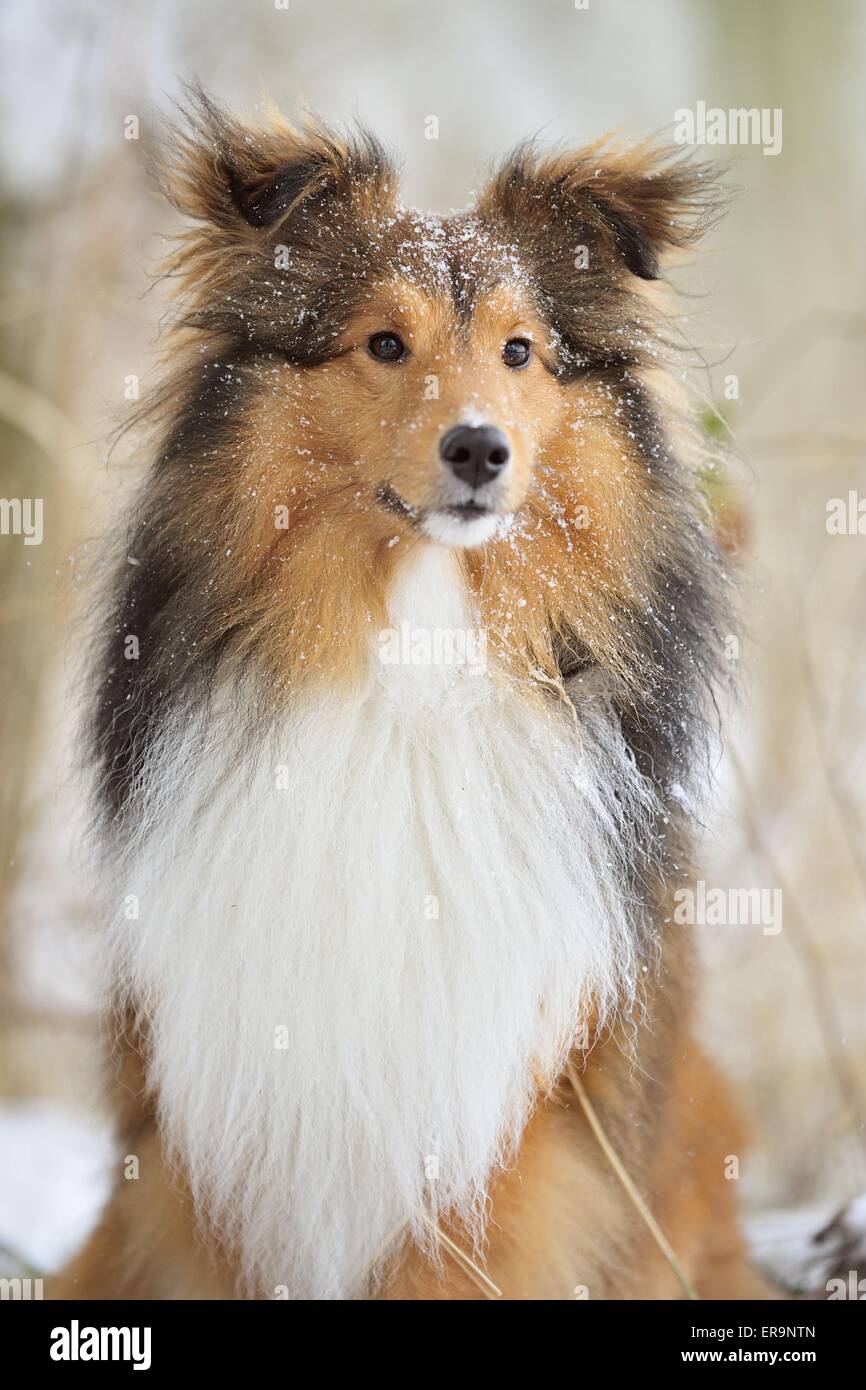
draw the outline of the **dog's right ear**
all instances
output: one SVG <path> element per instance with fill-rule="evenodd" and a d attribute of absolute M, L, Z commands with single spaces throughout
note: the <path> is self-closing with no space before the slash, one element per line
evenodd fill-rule
<path fill-rule="evenodd" d="M 196 84 L 187 87 L 187 101 L 182 108 L 183 123 L 173 129 L 165 181 L 167 196 L 183 215 L 218 228 L 230 239 L 273 228 L 286 229 L 297 217 L 321 210 L 328 201 L 341 197 L 354 199 L 373 189 L 381 196 L 393 187 L 393 171 L 379 143 L 365 131 L 353 140 L 344 140 L 322 125 L 310 123 L 300 130 L 294 127 L 273 107 L 269 108 L 267 125 L 246 127 Z"/>
<path fill-rule="evenodd" d="M 717 218 L 724 204 L 712 171 L 646 141 L 631 147 L 615 146 L 605 139 L 581 150 L 542 154 L 532 141 L 517 148 L 498 171 L 479 202 L 480 215 L 504 225 L 517 241 L 534 246 L 541 269 L 549 273 L 558 256 L 562 256 L 566 280 L 574 282 L 574 243 L 586 243 L 615 279 L 624 271 L 643 281 L 658 279 L 666 253 L 691 247 Z"/>

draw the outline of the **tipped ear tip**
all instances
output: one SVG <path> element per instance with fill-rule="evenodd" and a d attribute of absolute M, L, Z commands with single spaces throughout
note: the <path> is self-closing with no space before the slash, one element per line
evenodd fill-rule
<path fill-rule="evenodd" d="M 657 281 L 660 277 L 660 268 L 658 258 L 651 252 L 641 257 L 635 262 L 626 261 L 627 267 L 636 277 L 648 281 Z"/>
<path fill-rule="evenodd" d="M 314 195 L 347 187 L 346 178 L 387 183 L 394 168 L 384 148 L 373 135 L 362 128 L 346 140 L 307 110 L 300 127 L 293 126 L 270 100 L 266 105 L 265 120 L 248 125 L 211 97 L 198 80 L 193 78 L 183 83 L 183 97 L 176 104 L 176 118 L 167 124 L 163 161 L 169 176 L 164 182 L 170 200 L 183 214 L 230 232 L 243 223 L 258 231 L 274 226 Z"/>

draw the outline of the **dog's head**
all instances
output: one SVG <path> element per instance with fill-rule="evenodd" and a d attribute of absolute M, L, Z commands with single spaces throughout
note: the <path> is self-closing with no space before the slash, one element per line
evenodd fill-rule
<path fill-rule="evenodd" d="M 534 512 L 562 514 L 594 499 L 582 434 L 590 419 L 616 411 L 610 384 L 646 364 L 654 348 L 652 309 L 633 287 L 656 277 L 661 252 L 691 242 L 707 197 L 701 173 L 645 148 L 618 153 L 597 148 L 542 159 L 528 146 L 511 157 L 470 210 L 442 219 L 402 208 L 394 169 L 377 143 L 367 134 L 346 142 L 317 127 L 298 132 L 275 115 L 267 128 L 249 130 L 201 97 L 191 137 L 181 138 L 181 160 L 172 185 L 179 207 L 197 222 L 175 262 L 193 304 L 185 317 L 224 370 L 242 372 L 245 389 L 240 406 L 251 444 L 249 465 L 274 481 L 268 497 L 291 497 L 286 533 L 316 513 L 324 520 L 341 511 L 348 532 L 366 528 L 368 540 L 394 533 L 394 519 L 436 541 L 467 549 L 491 540 L 530 499 Z M 567 488 L 553 481 L 566 470 Z"/>
<path fill-rule="evenodd" d="M 295 130 L 276 114 L 262 127 L 246 127 L 199 92 L 188 124 L 175 142 L 168 192 L 189 223 L 171 263 L 183 304 L 175 365 L 162 395 L 163 441 L 131 544 L 138 561 L 116 627 L 146 634 L 153 673 L 109 682 L 106 707 L 111 722 L 229 652 L 267 666 L 273 692 L 290 690 L 316 669 L 333 674 L 357 667 L 373 626 L 385 625 L 390 580 L 401 557 L 418 544 L 454 547 L 495 648 L 529 681 L 553 682 L 586 665 L 603 666 L 645 727 L 650 710 L 681 702 L 703 660 L 714 586 L 694 479 L 675 455 L 648 375 L 659 361 L 660 316 L 651 291 L 664 252 L 692 244 L 712 203 L 704 171 L 646 146 L 541 155 L 531 146 L 519 149 L 489 181 L 470 209 L 441 219 L 401 207 L 394 169 L 375 139 L 363 134 L 347 141 L 318 126 Z"/>

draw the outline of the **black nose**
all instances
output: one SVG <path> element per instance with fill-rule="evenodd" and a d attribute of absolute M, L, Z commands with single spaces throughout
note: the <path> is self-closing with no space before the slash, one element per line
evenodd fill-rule
<path fill-rule="evenodd" d="M 501 430 L 491 426 L 475 426 L 459 425 L 447 431 L 440 441 L 439 452 L 443 461 L 447 463 L 456 476 L 473 487 L 479 487 L 499 475 L 508 463 L 510 454 L 508 442 Z"/>

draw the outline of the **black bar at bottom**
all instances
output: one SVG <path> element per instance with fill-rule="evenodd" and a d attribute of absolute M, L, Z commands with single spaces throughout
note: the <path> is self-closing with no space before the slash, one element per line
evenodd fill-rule
<path fill-rule="evenodd" d="M 350 1341 L 334 1340 L 342 1315 L 334 1305 L 320 1304 L 321 1322 L 289 1303 L 197 1302 L 51 1302 L 4 1300 L 0 1305 L 0 1327 L 4 1360 L 25 1375 L 32 1369 L 60 1380 L 76 1374 L 98 1375 L 101 1368 L 143 1376 L 190 1370 L 226 1374 L 255 1371 L 265 1362 L 273 1373 L 315 1375 L 318 1368 L 331 1370 L 342 1349 L 348 1367 L 388 1378 L 400 1373 L 406 1311 L 394 1314 L 394 1304 L 353 1308 Z M 823 1371 L 856 1363 L 865 1328 L 857 1311 L 826 1302 L 698 1302 L 664 1303 L 578 1301 L 527 1308 L 525 1332 L 510 1319 L 497 1337 L 496 1313 L 484 1312 L 480 1323 L 462 1323 L 459 1355 L 451 1342 L 431 1342 L 424 1357 L 425 1367 L 445 1373 L 459 1366 L 464 1376 L 470 1359 L 486 1369 L 504 1352 L 510 1357 L 522 1347 L 537 1359 L 540 1337 L 556 1336 L 555 1363 L 570 1359 L 575 1375 L 600 1363 L 610 1370 L 712 1365 L 813 1366 Z M 446 1310 L 442 1302 L 424 1312 L 426 1333 L 441 1332 Z M 417 1361 L 410 1350 L 402 1374 L 417 1375 Z M 387 1323 L 366 1322 L 388 1306 Z"/>

